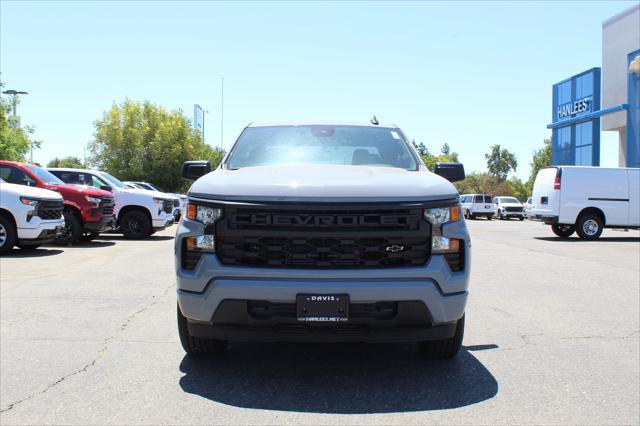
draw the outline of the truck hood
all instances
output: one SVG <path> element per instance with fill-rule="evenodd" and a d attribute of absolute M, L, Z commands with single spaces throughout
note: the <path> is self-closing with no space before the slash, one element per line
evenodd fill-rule
<path fill-rule="evenodd" d="M 47 189 L 58 192 L 64 196 L 65 195 L 75 193 L 73 194 L 85 195 L 94 197 L 109 198 L 113 198 L 113 194 L 111 192 L 98 189 L 88 186 L 84 185 L 62 184 L 57 185 L 48 185 Z"/>
<path fill-rule="evenodd" d="M 217 169 L 195 181 L 189 191 L 191 197 L 227 200 L 284 201 L 306 200 L 311 201 L 424 201 L 457 198 L 458 194 L 456 189 L 449 181 L 428 171 L 409 171 L 399 168 L 368 166 L 338 165 L 280 165 L 241 168 L 237 170 Z"/>
<path fill-rule="evenodd" d="M 157 198 L 168 200 L 172 200 L 176 198 L 173 194 L 164 193 L 162 192 L 135 188 L 137 189 L 129 188 L 119 190 L 122 192 L 134 194 L 141 194 Z"/>
<path fill-rule="evenodd" d="M 19 196 L 31 197 L 50 200 L 60 201 L 62 200 L 62 196 L 56 192 L 40 188 L 32 187 L 24 185 L 20 185 L 3 182 L 0 182 L 0 188 L 3 193 L 13 194 Z"/>

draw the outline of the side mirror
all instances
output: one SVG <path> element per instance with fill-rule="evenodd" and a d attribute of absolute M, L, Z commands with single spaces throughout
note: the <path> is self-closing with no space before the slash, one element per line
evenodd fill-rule
<path fill-rule="evenodd" d="M 181 176 L 186 179 L 192 180 L 196 180 L 201 177 L 211 172 L 211 165 L 210 161 L 205 161 L 199 160 L 197 161 L 187 161 L 183 163 L 182 168 Z"/>
<path fill-rule="evenodd" d="M 461 181 L 465 179 L 465 173 L 463 164 L 459 163 L 443 163 L 437 162 L 435 168 L 434 173 L 446 179 L 451 182 Z"/>
<path fill-rule="evenodd" d="M 102 190 L 112 192 L 112 188 L 108 185 L 101 185 L 100 188 Z"/>

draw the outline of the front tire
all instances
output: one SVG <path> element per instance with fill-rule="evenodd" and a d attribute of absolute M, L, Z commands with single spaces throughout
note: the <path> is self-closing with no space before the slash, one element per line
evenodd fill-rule
<path fill-rule="evenodd" d="M 6 216 L 0 215 L 0 256 L 9 253 L 12 249 L 16 242 L 17 237 L 15 228 L 11 220 L 9 220 Z"/>
<path fill-rule="evenodd" d="M 576 226 L 576 231 L 578 235 L 581 239 L 588 240 L 597 240 L 602 233 L 604 226 L 603 222 L 600 216 L 593 214 L 587 213 L 579 217 Z"/>
<path fill-rule="evenodd" d="M 120 229 L 126 239 L 141 239 L 146 238 L 151 235 L 152 229 L 151 220 L 145 212 L 138 210 L 132 210 L 124 213 L 120 221 Z"/>
<path fill-rule="evenodd" d="M 419 349 L 422 355 L 430 358 L 447 359 L 455 357 L 461 349 L 464 334 L 465 320 L 464 314 L 461 319 L 458 320 L 454 336 L 448 339 L 419 342 Z"/>
<path fill-rule="evenodd" d="M 556 235 L 561 238 L 567 238 L 571 236 L 574 232 L 576 228 L 572 225 L 552 224 L 554 225 L 551 225 L 552 232 Z"/>
<path fill-rule="evenodd" d="M 179 336 L 181 344 L 185 352 L 191 357 L 210 356 L 218 355 L 224 352 L 228 343 L 224 340 L 208 339 L 198 338 L 190 335 L 186 318 L 181 311 L 179 305 L 177 305 L 177 320 Z"/>
<path fill-rule="evenodd" d="M 77 244 L 80 240 L 82 236 L 82 223 L 75 213 L 68 210 L 64 212 L 64 228 L 63 232 L 60 236 L 56 238 L 56 243 L 60 245 L 66 245 L 68 244 L 73 245 Z"/>

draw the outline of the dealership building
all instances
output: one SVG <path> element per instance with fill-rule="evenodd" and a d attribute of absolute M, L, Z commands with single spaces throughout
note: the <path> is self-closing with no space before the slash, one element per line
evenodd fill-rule
<path fill-rule="evenodd" d="M 623 167 L 640 167 L 640 4 L 621 12 L 602 23 L 602 68 L 596 67 L 580 73 L 553 85 L 552 106 L 552 123 L 546 126 L 552 130 L 552 165 L 577 165 L 600 166 L 600 131 L 618 132 L 618 166 Z"/>

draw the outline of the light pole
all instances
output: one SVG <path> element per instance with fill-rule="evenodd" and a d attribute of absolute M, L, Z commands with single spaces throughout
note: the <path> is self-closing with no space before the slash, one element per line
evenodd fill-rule
<path fill-rule="evenodd" d="M 28 94 L 28 92 L 11 89 L 1 92 L 5 94 L 12 96 L 12 112 L 15 121 L 17 114 L 17 96 L 19 95 Z M 30 162 L 33 163 L 33 141 L 30 144 Z M 20 127 L 16 119 L 14 126 Z"/>
<path fill-rule="evenodd" d="M 6 90 L 1 93 L 5 94 L 13 96 L 12 97 L 12 108 L 13 116 L 16 116 L 17 99 L 17 95 L 25 94 L 29 94 L 25 91 L 19 91 L 11 89 L 10 90 Z"/>

